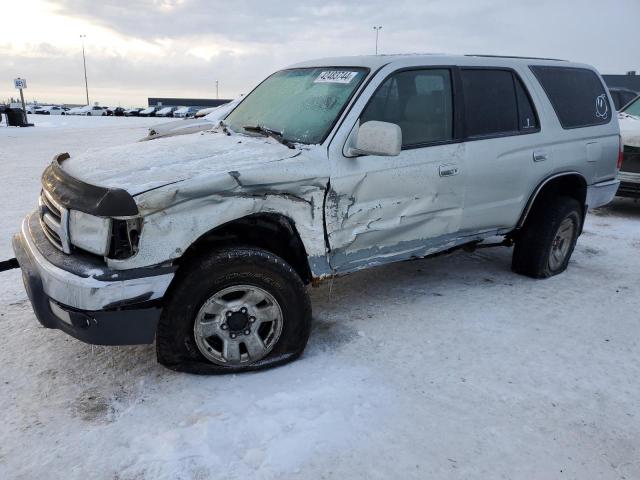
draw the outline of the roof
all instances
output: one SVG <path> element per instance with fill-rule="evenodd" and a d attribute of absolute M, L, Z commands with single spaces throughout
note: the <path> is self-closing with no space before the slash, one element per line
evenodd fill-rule
<path fill-rule="evenodd" d="M 555 59 L 532 57 L 499 56 L 487 55 L 459 55 L 437 54 L 395 54 L 391 55 L 375 55 L 353 56 L 321 58 L 298 63 L 287 68 L 321 67 L 325 66 L 344 67 L 365 67 L 375 71 L 386 64 L 411 65 L 440 65 L 495 66 L 532 65 L 548 65 L 579 66 L 591 68 L 591 66 Z"/>

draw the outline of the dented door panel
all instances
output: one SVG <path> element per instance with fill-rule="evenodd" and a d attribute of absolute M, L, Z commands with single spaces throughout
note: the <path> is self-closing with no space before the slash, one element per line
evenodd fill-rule
<path fill-rule="evenodd" d="M 332 176 L 325 209 L 327 234 L 330 248 L 330 265 L 336 272 L 343 272 L 355 270 L 401 257 L 424 256 L 437 246 L 433 239 L 442 239 L 442 244 L 449 241 L 460 231 L 464 198 L 464 144 L 449 144 L 404 150 L 398 157 L 365 156 L 353 158 L 342 157 L 335 165 L 335 172 Z"/>

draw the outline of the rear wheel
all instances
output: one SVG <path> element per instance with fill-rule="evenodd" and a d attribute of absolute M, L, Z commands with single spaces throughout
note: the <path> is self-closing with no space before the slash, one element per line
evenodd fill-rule
<path fill-rule="evenodd" d="M 158 327 L 156 348 L 159 362 L 174 370 L 205 374 L 232 373 L 262 369 L 280 365 L 295 359 L 303 352 L 309 336 L 311 321 L 311 307 L 304 285 L 294 270 L 279 257 L 264 250 L 251 247 L 242 247 L 218 251 L 183 267 L 166 299 L 166 304 Z"/>
<path fill-rule="evenodd" d="M 582 208 L 578 201 L 573 198 L 560 196 L 543 200 L 534 210 L 522 230 L 516 238 L 512 261 L 512 271 L 535 278 L 547 278 L 560 273 L 566 269 L 575 246 L 582 224 Z"/>

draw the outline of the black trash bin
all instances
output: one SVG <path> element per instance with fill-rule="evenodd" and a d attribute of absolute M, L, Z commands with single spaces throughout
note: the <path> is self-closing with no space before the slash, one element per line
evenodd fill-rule
<path fill-rule="evenodd" d="M 34 125 L 27 122 L 27 116 L 21 108 L 9 108 L 5 110 L 5 114 L 7 118 L 7 126 L 26 127 L 32 126 Z"/>

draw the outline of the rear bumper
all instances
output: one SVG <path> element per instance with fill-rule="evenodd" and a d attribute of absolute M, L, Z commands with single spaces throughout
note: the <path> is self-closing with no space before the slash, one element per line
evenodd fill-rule
<path fill-rule="evenodd" d="M 119 275 L 125 276 L 127 272 L 107 271 L 97 272 L 95 268 L 84 274 L 80 273 L 83 269 L 74 264 L 74 271 L 65 270 L 47 259 L 39 250 L 28 220 L 23 221 L 21 232 L 13 237 L 13 248 L 22 272 L 23 282 L 37 318 L 44 327 L 59 329 L 84 342 L 99 345 L 126 345 L 152 343 L 161 311 L 160 301 L 173 277 L 173 272 L 157 274 L 149 268 L 149 276 L 141 277 L 138 271 L 135 277 L 119 280 L 101 280 L 97 278 L 115 278 Z"/>
<path fill-rule="evenodd" d="M 620 183 L 619 179 L 606 181 L 587 186 L 587 191 L 586 204 L 588 208 L 597 208 L 610 203 L 616 194 Z"/>

